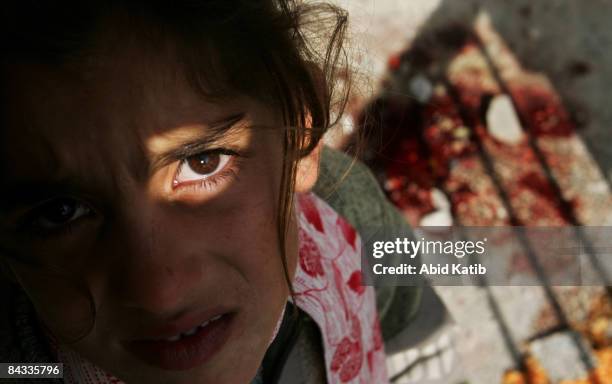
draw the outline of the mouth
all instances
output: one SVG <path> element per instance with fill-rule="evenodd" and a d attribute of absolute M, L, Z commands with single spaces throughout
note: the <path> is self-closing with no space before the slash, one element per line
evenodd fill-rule
<path fill-rule="evenodd" d="M 220 351 L 231 335 L 234 322 L 235 313 L 228 312 L 211 317 L 183 331 L 162 332 L 166 334 L 144 339 L 136 340 L 125 343 L 126 349 L 145 362 L 166 370 L 187 370 L 204 364 Z"/>

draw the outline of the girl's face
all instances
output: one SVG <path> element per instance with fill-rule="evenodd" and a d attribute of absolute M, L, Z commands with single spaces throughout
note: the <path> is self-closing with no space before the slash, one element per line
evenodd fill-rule
<path fill-rule="evenodd" d="M 168 383 L 247 383 L 256 373 L 286 302 L 288 291 L 283 273 L 276 220 L 281 175 L 283 134 L 282 121 L 259 101 L 244 97 L 217 104 L 204 101 L 182 78 L 177 65 L 134 48 L 117 49 L 113 57 L 77 67 L 57 69 L 34 65 L 10 67 L 3 130 L 0 134 L 2 178 L 0 227 L 2 247 L 42 263 L 41 270 L 7 259 L 16 278 L 29 295 L 44 326 L 60 341 L 75 340 L 91 326 L 91 300 L 76 282 L 84 282 L 91 293 L 96 311 L 95 323 L 89 334 L 68 347 L 127 382 Z M 291 220 L 286 250 L 289 271 L 294 272 L 297 255 L 295 222 Z M 315 180 L 311 176 L 298 179 L 297 190 L 307 190 Z M 49 272 L 60 269 L 61 275 Z"/>

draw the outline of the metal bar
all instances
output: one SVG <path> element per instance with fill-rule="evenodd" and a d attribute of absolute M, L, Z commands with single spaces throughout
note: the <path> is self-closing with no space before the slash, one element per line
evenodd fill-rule
<path fill-rule="evenodd" d="M 513 230 L 522 247 L 526 252 L 527 257 L 544 289 L 545 295 L 555 314 L 561 326 L 569 326 L 569 322 L 565 313 L 551 287 L 550 282 L 534 251 L 532 246 L 523 232 L 524 228 L 517 226 L 519 222 L 511 204 L 510 199 L 503 187 L 502 183 L 494 168 L 494 161 L 484 148 L 484 146 L 478 134 L 475 131 L 472 136 L 482 162 L 493 183 L 505 209 L 508 213 Z M 450 96 L 457 106 L 460 117 L 468 127 L 475 127 L 476 122 L 472 121 L 469 114 L 466 109 L 462 104 L 458 92 L 445 75 L 443 75 L 442 81 L 447 89 Z M 579 352 L 582 362 L 590 372 L 594 367 L 585 348 L 575 336 L 573 340 Z"/>
<path fill-rule="evenodd" d="M 570 223 L 573 227 L 576 236 L 585 247 L 585 252 L 594 269 L 604 284 L 608 297 L 612 299 L 612 280 L 604 267 L 597 258 L 594 248 L 591 242 L 585 235 L 581 227 L 582 223 L 580 223 L 571 204 L 564 198 L 562 191 L 557 181 L 545 156 L 539 147 L 536 139 L 531 130 L 527 129 L 527 120 L 519 108 L 509 88 L 501 76 L 486 47 L 480 38 L 474 33 L 474 38 L 482 54 L 486 61 L 492 75 L 503 93 L 509 97 L 517 114 L 522 128 L 528 138 L 528 145 L 533 152 L 549 183 L 557 196 L 561 208 L 568 216 Z"/>

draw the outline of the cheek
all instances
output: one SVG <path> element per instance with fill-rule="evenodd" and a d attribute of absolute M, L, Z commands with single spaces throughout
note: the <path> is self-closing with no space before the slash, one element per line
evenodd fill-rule
<path fill-rule="evenodd" d="M 289 292 L 283 266 L 278 233 L 277 204 L 279 193 L 279 170 L 268 172 L 274 165 L 263 162 L 259 167 L 250 169 L 242 175 L 236 189 L 220 199 L 214 207 L 203 206 L 191 211 L 192 228 L 199 227 L 198 231 L 191 231 L 188 237 L 199 239 L 200 247 L 206 247 L 207 254 L 215 254 L 217 259 L 241 276 L 249 290 L 248 294 L 253 308 L 257 313 L 252 314 L 262 326 L 274 326 L 288 296 Z M 297 234 L 295 220 L 291 219 L 289 225 L 285 246 L 285 254 L 289 279 L 293 277 L 297 260 Z"/>
<path fill-rule="evenodd" d="M 93 326 L 95 319 L 94 302 L 86 283 L 66 274 L 34 271 L 24 267 L 12 266 L 14 272 L 20 284 L 32 302 L 41 321 L 58 340 L 65 342 L 73 342 L 86 336 Z"/>
<path fill-rule="evenodd" d="M 276 213 L 276 206 L 270 196 L 258 197 L 255 193 L 243 199 L 237 204 L 228 205 L 227 209 L 214 208 L 215 212 L 207 208 L 191 210 L 190 215 L 167 220 L 172 223 L 169 228 L 179 228 L 172 237 L 179 240 L 182 244 L 181 253 L 200 254 L 203 262 L 219 264 L 238 272 L 248 285 L 265 286 L 268 290 L 273 285 L 278 287 L 284 280 L 284 274 L 282 266 L 282 255 L 280 251 Z M 287 254 L 293 259 L 294 248 L 293 244 L 288 250 Z"/>

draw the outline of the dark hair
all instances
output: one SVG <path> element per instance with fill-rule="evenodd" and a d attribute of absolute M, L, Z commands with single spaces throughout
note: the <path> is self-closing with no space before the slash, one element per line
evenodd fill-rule
<path fill-rule="evenodd" d="M 328 128 L 333 124 L 332 115 L 341 116 L 350 87 L 346 59 L 342 45 L 347 24 L 347 13 L 333 5 L 292 0 L 221 0 L 145 1 L 91 0 L 47 1 L 21 0 L 3 4 L 0 38 L 4 53 L 3 70 L 7 71 L 7 65 L 28 62 L 53 66 L 60 66 L 96 55 L 95 38 L 112 28 L 137 38 L 139 43 L 149 45 L 154 49 L 168 48 L 182 66 L 188 82 L 205 97 L 220 101 L 235 94 L 245 94 L 263 101 L 281 114 L 285 125 L 284 160 L 277 219 L 279 243 L 286 280 L 292 294 L 285 254 L 286 234 L 292 205 L 297 161 L 315 148 Z M 338 76 L 342 76 L 342 87 L 338 88 Z"/>

